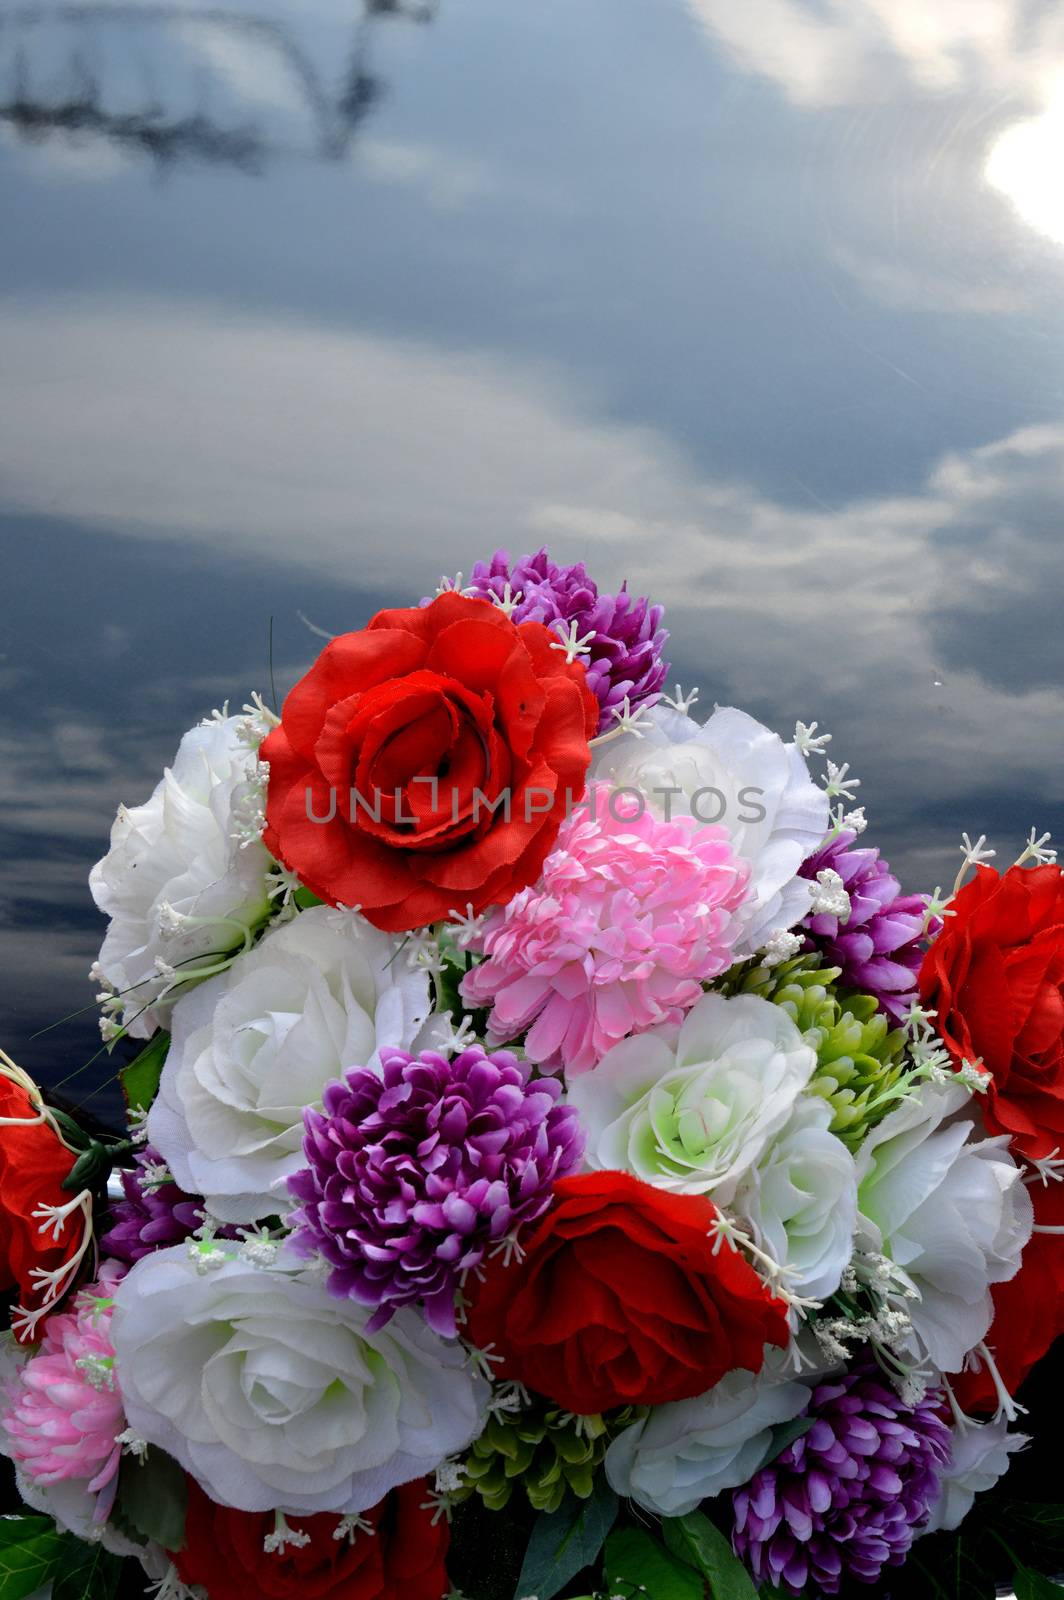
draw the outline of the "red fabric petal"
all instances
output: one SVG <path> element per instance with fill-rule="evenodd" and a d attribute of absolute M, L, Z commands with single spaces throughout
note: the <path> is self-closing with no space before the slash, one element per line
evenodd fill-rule
<path fill-rule="evenodd" d="M 537 623 L 517 627 L 491 603 L 450 593 L 421 608 L 380 612 L 364 631 L 334 640 L 285 701 L 281 724 L 264 742 L 261 755 L 270 764 L 264 840 L 270 851 L 324 901 L 358 905 L 376 926 L 395 932 L 425 926 L 471 904 L 475 912 L 506 901 L 537 876 L 567 808 L 583 794 L 599 707 L 582 667 L 567 662 L 553 634 Z M 352 809 L 347 790 L 354 783 L 363 802 Z M 439 778 L 437 795 L 424 779 Z M 307 817 L 308 792 L 315 819 Z"/>
<path fill-rule="evenodd" d="M 525 1242 L 524 1261 L 505 1267 L 497 1258 L 488 1266 L 469 1313 L 470 1335 L 481 1348 L 490 1345 L 506 1359 L 506 1372 L 571 1411 L 588 1414 L 622 1403 L 656 1404 L 703 1393 L 738 1364 L 759 1371 L 765 1343 L 787 1344 L 787 1314 L 746 1261 L 725 1247 L 715 1256 L 709 1230 L 717 1212 L 707 1198 L 669 1195 L 623 1173 L 603 1172 L 564 1178 L 556 1185 L 554 1206 Z"/>
<path fill-rule="evenodd" d="M 434 1526 L 425 1505 L 428 1490 L 424 1480 L 402 1486 L 364 1515 L 374 1532 L 357 1532 L 353 1539 L 333 1537 L 339 1518 L 332 1514 L 287 1517 L 290 1528 L 309 1536 L 309 1543 L 268 1554 L 263 1547 L 266 1536 L 274 1531 L 274 1514 L 246 1513 L 214 1503 L 190 1477 L 184 1548 L 172 1555 L 180 1578 L 185 1584 L 202 1586 L 213 1600 L 247 1600 L 250 1594 L 269 1600 L 441 1600 L 449 1588 L 445 1565 L 450 1533 L 443 1518 Z"/>
<path fill-rule="evenodd" d="M 1064 871 L 1054 864 L 1029 868 L 1012 867 L 1002 876 L 984 865 L 954 899 L 943 930 L 931 946 L 920 970 L 921 1001 L 936 1012 L 939 1030 L 955 1064 L 981 1060 L 992 1080 L 981 1102 L 988 1130 L 1010 1134 L 1016 1153 L 1036 1160 L 1049 1156 L 1064 1130 Z"/>
<path fill-rule="evenodd" d="M 73 1258 L 83 1242 L 86 1224 L 83 1214 L 76 1210 L 63 1222 L 56 1240 L 51 1227 L 42 1229 L 40 1217 L 32 1214 L 42 1206 L 64 1207 L 76 1197 L 61 1187 L 76 1161 L 47 1122 L 36 1120 L 36 1110 L 25 1087 L 0 1072 L 0 1117 L 11 1119 L 0 1131 L 0 1292 L 16 1291 L 19 1305 L 30 1311 L 43 1305 L 42 1290 L 31 1274 L 38 1269 L 54 1273 Z M 73 1276 L 56 1305 L 57 1310 L 76 1281 Z M 44 1322 L 38 1322 L 36 1337 L 40 1336 Z"/>
<path fill-rule="evenodd" d="M 376 632 L 365 631 L 343 635 L 329 642 L 311 669 L 291 690 L 282 707 L 282 726 L 287 741 L 306 759 L 311 759 L 327 710 L 356 691 L 362 693 L 386 681 L 408 675 L 424 663 L 425 645 L 408 631 Z M 272 762 L 271 744 L 279 730 L 274 729 L 263 743 L 262 758 Z"/>

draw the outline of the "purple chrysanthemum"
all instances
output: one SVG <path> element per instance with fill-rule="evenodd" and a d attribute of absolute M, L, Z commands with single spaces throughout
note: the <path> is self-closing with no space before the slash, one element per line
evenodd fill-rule
<path fill-rule="evenodd" d="M 179 1243 L 192 1235 L 202 1222 L 203 1198 L 187 1195 L 169 1175 L 162 1157 L 153 1147 L 147 1146 L 137 1153 L 135 1167 L 120 1174 L 125 1197 L 111 1206 L 113 1225 L 100 1241 L 102 1253 L 130 1266 L 157 1250 Z"/>
<path fill-rule="evenodd" d="M 865 1368 L 823 1384 L 813 1392 L 807 1414 L 815 1418 L 811 1427 L 733 1496 L 735 1515 L 733 1544 L 737 1554 L 748 1563 L 758 1583 L 769 1583 L 798 1595 L 810 1588 L 835 1595 L 845 1578 L 874 1583 L 885 1566 L 901 1564 L 938 1494 L 940 1474 L 950 1458 L 950 1433 L 943 1416 L 942 1392 L 932 1391 L 913 1407 L 905 1404 L 885 1381 Z"/>
<path fill-rule="evenodd" d="M 580 639 L 590 634 L 587 653 L 579 657 L 587 669 L 588 681 L 601 706 L 599 732 L 616 725 L 613 709 L 620 710 L 626 697 L 631 708 L 653 705 L 659 698 L 670 667 L 661 655 L 669 635 L 661 626 L 663 607 L 630 595 L 625 582 L 617 595 L 601 594 L 582 563 L 560 567 L 544 549 L 512 562 L 507 550 L 497 550 L 489 562 L 477 562 L 463 591 L 504 602 L 517 601 L 511 612 L 514 622 L 533 620 L 550 627 L 575 622 Z"/>
<path fill-rule="evenodd" d="M 319 1250 L 330 1265 L 329 1290 L 378 1310 L 370 1326 L 379 1328 L 399 1307 L 422 1300 L 429 1325 L 447 1337 L 455 1334 L 454 1299 L 463 1274 L 549 1206 L 554 1180 L 577 1166 L 584 1145 L 575 1111 L 558 1103 L 562 1086 L 552 1080 L 529 1081 L 530 1068 L 508 1052 L 487 1053 L 477 1045 L 451 1059 L 430 1050 L 416 1056 L 391 1048 L 381 1051 L 382 1073 L 359 1067 L 325 1089 L 324 1112 L 306 1110 L 304 1150 L 309 1166 L 289 1180 L 289 1189 L 299 1203 L 297 1244 L 307 1252 Z"/>
<path fill-rule="evenodd" d="M 884 1011 L 900 1022 L 912 1003 L 927 936 L 925 922 L 928 900 L 923 894 L 902 895 L 900 885 L 876 848 L 852 848 L 857 834 L 844 828 L 826 846 L 802 863 L 799 874 L 815 882 L 820 871 L 831 870 L 838 874 L 850 900 L 850 913 L 843 922 L 835 914 L 821 913 L 809 916 L 800 927 L 806 938 L 806 949 L 820 952 L 826 963 L 841 967 L 840 984 L 875 997 Z"/>

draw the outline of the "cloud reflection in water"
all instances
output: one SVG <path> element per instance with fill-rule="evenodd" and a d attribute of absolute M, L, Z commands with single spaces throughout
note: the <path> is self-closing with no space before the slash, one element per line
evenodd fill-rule
<path fill-rule="evenodd" d="M 249 0 L 164 8 L 146 0 L 97 18 L 81 51 L 108 118 L 191 119 L 260 141 L 253 183 L 233 161 L 150 162 L 105 129 L 49 130 L 83 90 L 54 5 L 21 8 L 53 19 L 50 48 L 25 57 L 24 100 L 44 108 L 41 143 L 9 125 L 0 152 L 8 233 L 0 269 L 0 534 L 18 579 L 0 623 L 3 1036 L 53 1081 L 89 1053 L 91 1021 L 27 1042 L 30 1031 L 90 998 L 84 976 L 102 931 L 84 883 L 118 802 L 144 799 L 185 726 L 217 702 L 267 684 L 266 619 L 275 616 L 275 672 L 281 692 L 319 647 L 297 613 L 330 631 L 361 625 L 380 604 L 412 599 L 496 544 L 552 547 L 666 601 L 677 677 L 702 684 L 704 707 L 735 699 L 780 728 L 815 715 L 862 778 L 875 835 L 912 884 L 951 880 L 959 828 L 993 832 L 1004 854 L 1032 825 L 1060 823 L 1059 635 L 1053 602 L 1064 578 L 1057 514 L 1064 482 L 1060 251 L 1027 225 L 983 174 L 993 139 L 1050 104 L 1048 63 L 1063 31 L 1057 8 L 877 0 L 827 8 L 796 0 L 652 0 L 443 5 L 432 28 L 337 0 L 280 8 Z M 279 14 L 326 108 L 267 29 Z M 16 77 L 7 8 L 0 31 L 0 99 Z M 216 10 L 244 25 L 207 25 Z"/>

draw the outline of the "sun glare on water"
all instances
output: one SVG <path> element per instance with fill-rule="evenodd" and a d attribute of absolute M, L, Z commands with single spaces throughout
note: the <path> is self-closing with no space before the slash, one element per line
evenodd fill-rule
<path fill-rule="evenodd" d="M 984 171 L 989 184 L 1007 197 L 1023 221 L 1057 243 L 1064 244 L 1064 92 L 1062 88 L 1043 113 L 1007 127 L 991 146 Z"/>

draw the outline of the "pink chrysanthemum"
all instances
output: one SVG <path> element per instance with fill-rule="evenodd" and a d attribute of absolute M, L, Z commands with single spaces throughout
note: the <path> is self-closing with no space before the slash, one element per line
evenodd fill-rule
<path fill-rule="evenodd" d="M 114 1352 L 110 1339 L 111 1297 L 126 1268 L 116 1262 L 105 1262 L 97 1282 L 79 1293 L 70 1311 L 49 1318 L 40 1349 L 23 1365 L 6 1390 L 0 1424 L 9 1441 L 9 1453 L 32 1482 L 44 1488 L 64 1480 L 84 1480 L 89 1491 L 97 1495 L 94 1520 L 102 1523 L 110 1512 L 117 1486 L 121 1446 L 118 1441 L 127 1424 L 113 1369 Z"/>
<path fill-rule="evenodd" d="M 665 823 L 648 810 L 636 816 L 637 799 L 596 786 L 589 793 L 589 809 L 576 811 L 563 825 L 538 882 L 489 915 L 475 947 L 487 958 L 463 980 L 462 992 L 468 1006 L 491 1008 L 488 1029 L 492 1046 L 526 1033 L 526 1055 L 546 1071 L 587 1072 L 621 1039 L 679 1019 L 702 994 L 702 984 L 728 968 L 737 934 L 733 914 L 744 898 L 749 868 L 733 854 L 727 832 L 685 816 Z"/>

